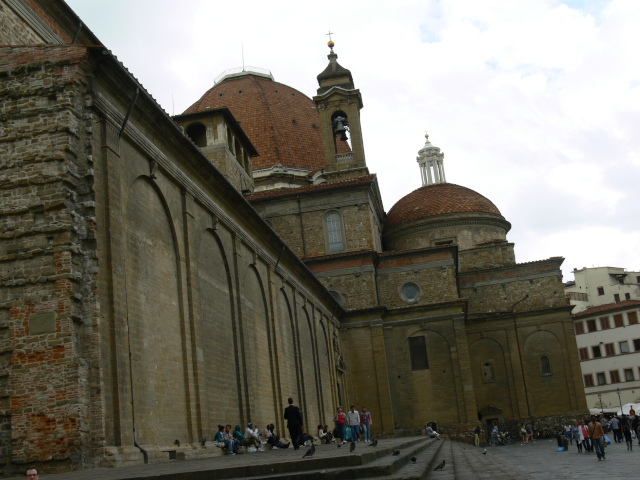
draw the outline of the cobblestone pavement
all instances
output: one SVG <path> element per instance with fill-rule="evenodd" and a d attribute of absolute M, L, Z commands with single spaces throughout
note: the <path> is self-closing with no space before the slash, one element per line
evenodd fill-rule
<path fill-rule="evenodd" d="M 569 450 L 565 452 L 558 452 L 556 439 L 550 440 L 539 440 L 534 444 L 528 444 L 516 443 L 507 447 L 500 446 L 487 448 L 487 456 L 498 458 L 515 468 L 522 470 L 536 479 L 554 480 L 569 479 L 605 479 L 609 480 L 626 479 L 640 479 L 640 448 L 636 439 L 632 451 L 628 451 L 626 445 L 613 443 L 605 448 L 606 461 L 598 461 L 595 453 L 589 454 L 579 454 L 575 444 L 569 446 Z M 474 447 L 479 450 L 482 448 Z"/>

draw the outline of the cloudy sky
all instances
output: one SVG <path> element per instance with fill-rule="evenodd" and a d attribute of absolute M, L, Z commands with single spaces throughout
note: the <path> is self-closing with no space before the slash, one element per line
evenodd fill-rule
<path fill-rule="evenodd" d="M 640 179 L 640 71 L 640 2 L 633 0 L 458 0 L 305 2 L 301 1 L 113 0 L 66 0 L 84 22 L 125 65 L 169 114 L 181 113 L 213 85 L 214 78 L 228 68 L 245 65 L 269 69 L 277 80 L 313 97 L 317 88 L 316 75 L 327 66 L 327 31 L 332 31 L 339 63 L 350 70 L 364 100 L 362 118 L 367 164 L 377 174 L 386 211 L 405 194 L 421 186 L 416 157 L 428 130 L 431 142 L 444 151 L 447 181 L 472 188 L 492 200 L 513 226 L 507 238 L 515 244 L 518 263 L 563 255 L 564 280 L 573 280 L 572 268 L 610 265 L 640 271 L 640 208 L 638 183 Z"/>

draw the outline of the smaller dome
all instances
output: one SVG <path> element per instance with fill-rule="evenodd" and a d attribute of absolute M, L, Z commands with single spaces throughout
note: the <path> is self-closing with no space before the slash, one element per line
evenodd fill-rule
<path fill-rule="evenodd" d="M 448 183 L 443 183 L 424 186 L 410 193 L 398 201 L 389 211 L 385 225 L 385 230 L 407 222 L 443 214 L 466 213 L 485 213 L 497 215 L 502 218 L 500 211 L 490 200 L 478 193 L 466 187 Z"/>

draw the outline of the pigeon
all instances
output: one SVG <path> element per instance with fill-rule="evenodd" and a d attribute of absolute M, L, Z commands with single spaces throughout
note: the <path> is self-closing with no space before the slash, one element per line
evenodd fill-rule
<path fill-rule="evenodd" d="M 393 456 L 397 456 L 400 455 L 400 451 L 401 450 L 397 449 L 393 451 Z"/>
<path fill-rule="evenodd" d="M 372 441 L 369 446 L 374 447 L 376 447 L 378 443 L 378 440 L 376 439 Z"/>
<path fill-rule="evenodd" d="M 434 470 L 434 471 L 441 470 L 444 468 L 446 461 L 444 460 L 439 464 L 438 464 Z"/>
<path fill-rule="evenodd" d="M 339 448 L 341 448 L 342 444 L 343 443 L 338 443 L 337 446 Z"/>
<path fill-rule="evenodd" d="M 174 442 L 174 444 L 178 446 L 178 447 L 180 446 L 180 442 L 177 438 Z"/>
<path fill-rule="evenodd" d="M 313 436 L 309 435 L 306 435 L 305 439 L 306 441 L 310 441 L 313 444 L 315 440 Z"/>
<path fill-rule="evenodd" d="M 411 459 L 411 460 L 414 464 L 417 460 L 417 457 L 416 456 L 412 456 Z"/>
<path fill-rule="evenodd" d="M 488 454 L 487 453 L 486 447 L 482 453 L 484 455 Z"/>
<path fill-rule="evenodd" d="M 312 445 L 307 451 L 302 458 L 309 457 L 313 456 L 313 455 L 315 452 L 315 444 L 312 443 Z"/>
<path fill-rule="evenodd" d="M 350 447 L 350 452 L 353 452 L 355 450 L 356 446 L 355 441 L 352 441 Z"/>
<path fill-rule="evenodd" d="M 202 446 L 206 446 L 207 439 L 205 438 L 203 438 L 201 444 Z"/>

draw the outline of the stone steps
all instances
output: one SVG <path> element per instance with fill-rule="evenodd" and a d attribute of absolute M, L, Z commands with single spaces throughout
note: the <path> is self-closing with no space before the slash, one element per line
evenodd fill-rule
<path fill-rule="evenodd" d="M 325 446 L 324 451 L 317 450 L 314 459 L 300 460 L 297 471 L 284 474 L 277 471 L 268 476 L 259 478 L 269 479 L 294 480 L 303 475 L 306 480 L 333 479 L 337 480 L 350 479 L 405 479 L 422 478 L 411 473 L 419 463 L 412 464 L 410 460 L 412 456 L 421 456 L 426 459 L 431 457 L 423 452 L 430 450 L 437 440 L 422 438 L 387 447 L 380 445 L 376 447 L 371 447 L 366 444 L 358 444 L 356 452 L 350 454 L 348 450 L 344 453 L 338 451 L 337 447 L 332 446 Z M 345 464 L 345 459 L 353 459 L 351 463 L 356 462 L 352 465 Z M 244 476 L 239 479 L 248 480 L 256 477 L 252 476 Z M 392 455 L 395 449 L 399 449 L 401 453 L 397 456 Z M 341 448 L 349 448 L 348 443 Z M 336 451 L 331 453 L 326 447 Z M 402 473 L 406 468 L 408 472 Z"/>
<path fill-rule="evenodd" d="M 358 443 L 355 452 L 350 453 L 348 444 L 338 448 L 334 445 L 318 445 L 316 453 L 312 458 L 302 458 L 307 449 L 303 448 L 295 452 L 291 449 L 262 452 L 240 455 L 167 462 L 163 463 L 119 468 L 99 468 L 64 474 L 46 475 L 47 480 L 200 480 L 233 478 L 234 480 L 283 479 L 388 480 L 490 480 L 497 478 L 504 480 L 535 480 L 533 476 L 495 456 L 492 449 L 483 455 L 484 448 L 448 440 L 438 441 L 424 437 L 382 439 L 377 447 L 371 447 L 367 444 Z M 442 460 L 446 461 L 445 469 L 438 471 L 433 470 Z M 391 455 L 396 448 L 402 453 L 397 456 Z M 410 459 L 413 455 L 418 459 L 414 464 Z"/>

